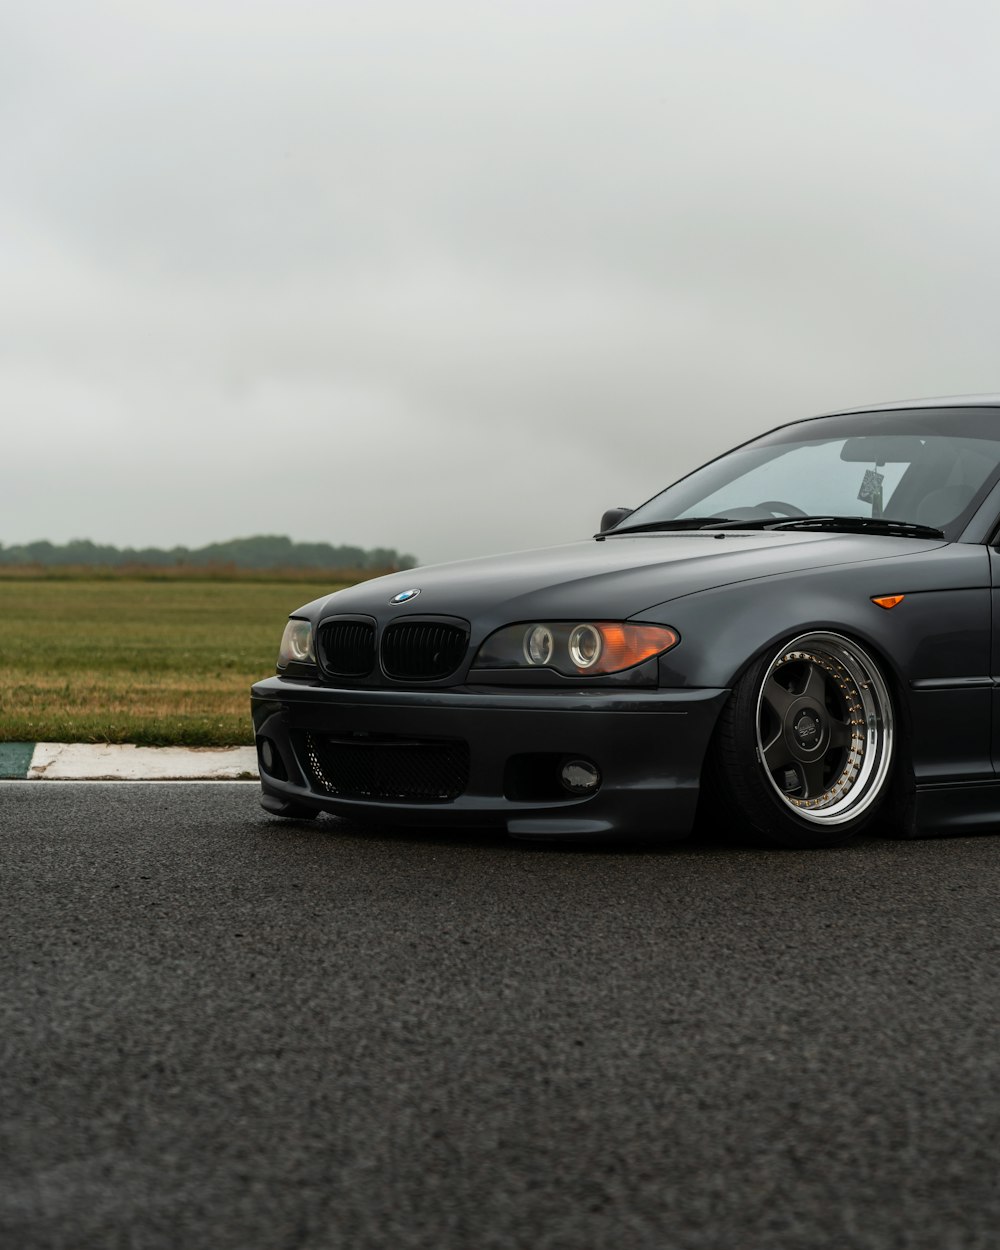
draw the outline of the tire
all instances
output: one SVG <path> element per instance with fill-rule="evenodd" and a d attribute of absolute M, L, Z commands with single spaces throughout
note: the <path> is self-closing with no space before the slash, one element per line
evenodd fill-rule
<path fill-rule="evenodd" d="M 798 636 L 753 663 L 737 683 L 721 715 L 713 742 L 713 764 L 724 811 L 770 843 L 793 848 L 831 847 L 846 843 L 874 823 L 889 793 L 897 738 L 892 700 L 887 683 L 875 661 L 853 640 L 832 632 L 815 631 Z"/>

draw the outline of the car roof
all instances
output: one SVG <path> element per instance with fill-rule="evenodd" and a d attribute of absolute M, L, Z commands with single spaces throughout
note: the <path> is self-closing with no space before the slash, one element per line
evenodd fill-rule
<path fill-rule="evenodd" d="M 913 399 L 866 405 L 861 405 L 820 414 L 822 416 L 834 416 L 858 414 L 869 412 L 885 412 L 898 410 L 975 407 L 1000 407 L 1000 394 L 971 394 L 955 396 Z"/>

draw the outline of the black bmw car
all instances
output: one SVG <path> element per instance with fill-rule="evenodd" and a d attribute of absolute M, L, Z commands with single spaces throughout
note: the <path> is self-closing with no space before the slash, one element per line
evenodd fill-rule
<path fill-rule="evenodd" d="M 328 812 L 366 823 L 495 826 L 519 837 L 688 835 L 699 814 L 741 825 L 778 844 L 805 847 L 840 844 L 872 825 L 903 836 L 981 829 L 1000 823 L 1000 648 L 994 638 L 994 605 L 1000 585 L 1000 397 L 902 403 L 814 418 L 783 426 L 697 469 L 638 508 L 606 512 L 599 534 L 571 545 L 428 567 L 363 583 L 308 604 L 291 615 L 281 645 L 276 675 L 254 685 L 251 697 L 264 807 L 275 815 L 302 818 Z"/>

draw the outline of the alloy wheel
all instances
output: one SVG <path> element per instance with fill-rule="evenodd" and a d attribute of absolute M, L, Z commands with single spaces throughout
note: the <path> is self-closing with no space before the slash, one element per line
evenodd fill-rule
<path fill-rule="evenodd" d="M 854 641 L 833 633 L 817 632 L 799 636 L 782 648 L 765 671 L 758 693 L 756 718 L 757 756 L 766 777 L 781 803 L 810 825 L 833 826 L 854 820 L 878 798 L 888 778 L 894 743 L 893 707 L 885 681 L 872 659 Z"/>

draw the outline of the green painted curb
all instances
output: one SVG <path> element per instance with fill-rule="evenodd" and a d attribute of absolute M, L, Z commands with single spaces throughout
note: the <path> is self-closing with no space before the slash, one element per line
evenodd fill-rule
<path fill-rule="evenodd" d="M 35 747 L 35 743 L 0 743 L 0 779 L 23 779 L 27 777 Z"/>

